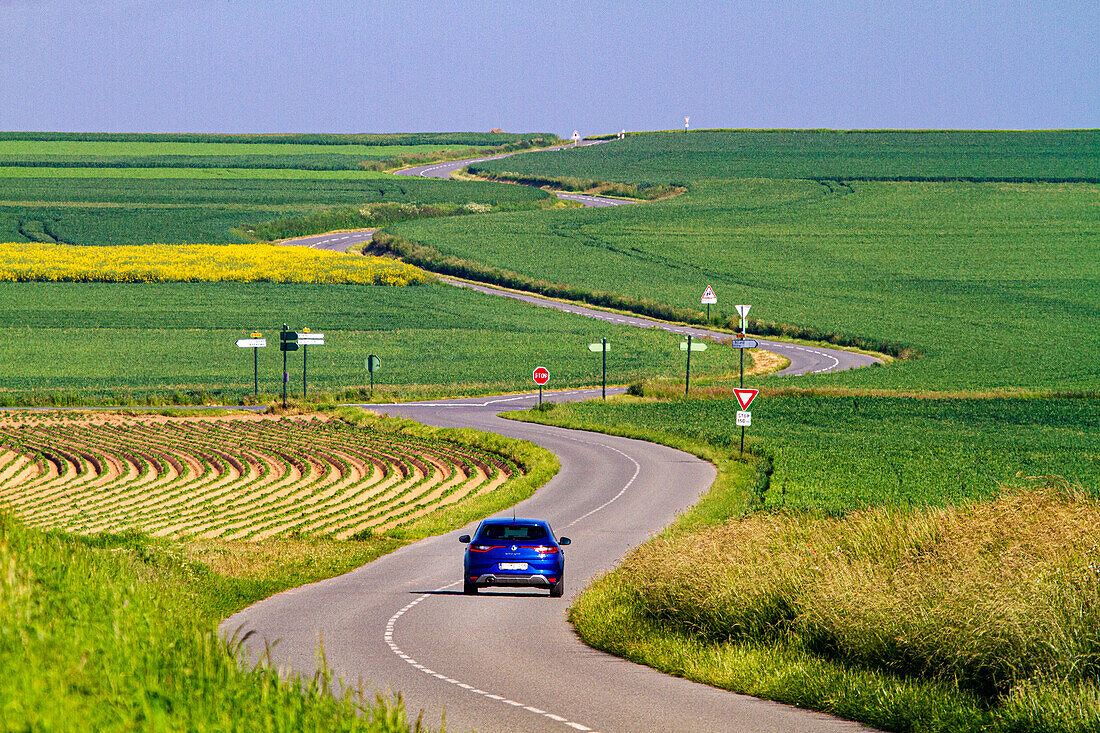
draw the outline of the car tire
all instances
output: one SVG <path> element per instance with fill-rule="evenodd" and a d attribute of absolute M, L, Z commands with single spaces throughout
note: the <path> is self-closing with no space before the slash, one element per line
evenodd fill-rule
<path fill-rule="evenodd" d="M 550 586 L 549 593 L 551 598 L 559 598 L 563 596 L 564 590 L 564 576 L 557 581 L 557 582 Z"/>
<path fill-rule="evenodd" d="M 478 594 L 478 587 L 475 583 L 465 580 L 463 586 L 463 593 L 466 595 L 474 595 Z"/>

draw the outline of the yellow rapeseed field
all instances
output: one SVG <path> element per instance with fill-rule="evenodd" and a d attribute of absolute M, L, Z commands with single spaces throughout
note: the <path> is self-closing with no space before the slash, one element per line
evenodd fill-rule
<path fill-rule="evenodd" d="M 427 282 L 432 276 L 417 267 L 391 259 L 295 247 L 268 245 L 157 245 L 135 246 L 75 246 L 33 243 L 0 243 L 0 281 L 109 282 L 212 282 L 216 281 L 345 284 L 404 286 Z"/>

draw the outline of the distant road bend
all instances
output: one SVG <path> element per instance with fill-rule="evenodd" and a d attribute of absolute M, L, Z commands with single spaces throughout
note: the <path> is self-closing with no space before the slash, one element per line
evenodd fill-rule
<path fill-rule="evenodd" d="M 475 163 L 498 159 L 520 154 L 526 151 L 516 153 L 506 153 L 487 157 L 446 162 L 408 168 L 397 172 L 397 175 L 401 175 L 447 179 L 455 172 Z M 616 206 L 633 203 L 626 200 L 557 191 L 556 195 L 559 199 L 576 201 L 588 207 L 601 207 Z M 556 151 L 571 147 L 573 144 L 567 144 L 530 152 L 545 152 Z M 606 141 L 582 141 L 577 144 L 578 147 L 599 144 Z"/>

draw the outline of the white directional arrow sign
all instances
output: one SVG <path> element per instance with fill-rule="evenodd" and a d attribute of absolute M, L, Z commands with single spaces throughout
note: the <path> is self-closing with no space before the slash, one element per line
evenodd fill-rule
<path fill-rule="evenodd" d="M 267 344 L 265 338 L 251 338 L 247 339 L 240 339 L 236 340 L 236 346 L 242 348 L 264 348 Z"/>
<path fill-rule="evenodd" d="M 690 342 L 690 351 L 699 352 L 707 350 L 707 345 L 708 344 L 696 341 Z M 686 341 L 682 341 L 679 345 L 680 351 L 688 351 L 689 347 L 689 343 Z"/>

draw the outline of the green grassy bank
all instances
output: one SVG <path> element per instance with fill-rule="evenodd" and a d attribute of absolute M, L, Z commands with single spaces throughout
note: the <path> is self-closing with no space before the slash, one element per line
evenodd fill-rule
<path fill-rule="evenodd" d="M 679 447 L 716 462 L 720 477 L 704 499 L 661 536 L 630 554 L 620 568 L 592 584 L 571 609 L 571 619 L 587 644 L 689 679 L 845 717 L 893 731 L 1087 731 L 1100 724 L 1100 638 L 1095 635 L 1100 587 L 1095 570 L 1100 523 L 1097 402 L 1082 400 L 915 400 L 880 397 L 763 397 L 754 402 L 748 463 L 737 460 L 740 432 L 730 419 L 737 407 L 729 401 L 617 398 L 607 404 L 587 403 L 513 414 L 521 419 L 638 437 Z M 1047 474 L 1071 475 L 1075 480 L 1029 478 Z"/>

